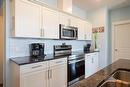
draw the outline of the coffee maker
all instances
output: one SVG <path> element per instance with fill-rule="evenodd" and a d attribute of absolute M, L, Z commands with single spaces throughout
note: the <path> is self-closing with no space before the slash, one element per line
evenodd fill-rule
<path fill-rule="evenodd" d="M 30 56 L 36 58 L 44 58 L 45 54 L 44 56 L 44 43 L 34 43 L 30 44 Z"/>
<path fill-rule="evenodd" d="M 84 51 L 85 53 L 90 52 L 91 44 L 88 44 L 84 46 Z"/>

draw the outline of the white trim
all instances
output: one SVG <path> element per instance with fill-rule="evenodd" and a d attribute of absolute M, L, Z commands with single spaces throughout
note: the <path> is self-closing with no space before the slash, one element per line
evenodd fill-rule
<path fill-rule="evenodd" d="M 114 35 L 115 32 L 114 27 L 116 25 L 120 25 L 130 23 L 130 20 L 126 20 L 124 21 L 113 22 L 112 25 L 112 62 L 116 61 L 115 60 L 114 55 L 115 57 L 115 52 L 114 54 L 115 50 L 114 48 L 116 47 L 114 45 L 115 41 L 114 37 L 115 33 Z"/>

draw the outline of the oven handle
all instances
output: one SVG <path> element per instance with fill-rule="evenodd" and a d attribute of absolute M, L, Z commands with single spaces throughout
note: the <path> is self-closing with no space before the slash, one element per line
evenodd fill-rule
<path fill-rule="evenodd" d="M 81 61 L 85 61 L 85 59 L 81 59 L 79 60 L 75 60 L 69 61 L 69 64 L 76 63 Z"/>

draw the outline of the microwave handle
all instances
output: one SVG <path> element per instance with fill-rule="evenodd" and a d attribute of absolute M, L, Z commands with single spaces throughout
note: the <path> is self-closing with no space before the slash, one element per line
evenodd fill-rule
<path fill-rule="evenodd" d="M 75 39 L 79 38 L 78 37 L 78 30 L 75 30 Z"/>

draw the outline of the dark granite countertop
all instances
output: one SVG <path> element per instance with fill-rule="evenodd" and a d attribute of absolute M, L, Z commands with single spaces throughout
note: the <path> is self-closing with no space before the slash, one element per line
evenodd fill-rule
<path fill-rule="evenodd" d="M 70 55 L 66 56 L 62 56 L 56 57 L 52 54 L 47 54 L 45 57 L 41 58 L 34 58 L 30 56 L 21 57 L 11 58 L 9 59 L 19 65 L 23 65 L 28 64 L 40 62 L 51 60 L 62 58 L 69 57 Z M 94 51 L 86 52 L 86 53 L 80 50 L 78 51 L 73 51 L 71 55 L 76 55 L 85 54 L 97 52 L 100 52 L 98 51 Z"/>
<path fill-rule="evenodd" d="M 119 69 L 126 69 L 130 70 L 130 60 L 122 59 L 121 59 L 117 61 L 108 66 L 103 69 L 102 69 L 96 73 L 89 77 L 85 79 L 80 81 L 76 84 L 71 87 L 98 87 L 100 83 L 107 79 L 112 73 Z"/>
<path fill-rule="evenodd" d="M 23 65 L 28 64 L 40 62 L 52 60 L 61 58 L 65 58 L 66 57 L 67 58 L 69 56 L 60 56 L 56 57 L 51 54 L 47 55 L 46 56 L 42 58 L 43 57 L 38 58 L 34 58 L 30 56 L 21 57 L 11 58 L 10 59 L 10 60 L 19 65 Z"/>

